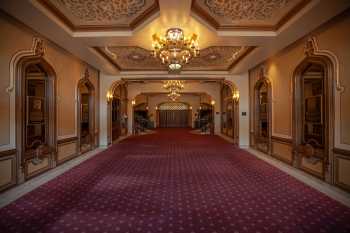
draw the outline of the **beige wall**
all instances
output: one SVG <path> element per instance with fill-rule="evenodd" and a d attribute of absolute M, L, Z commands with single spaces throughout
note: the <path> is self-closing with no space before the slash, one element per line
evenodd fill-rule
<path fill-rule="evenodd" d="M 306 41 L 309 37 L 307 37 L 285 49 L 262 64 L 266 66 L 267 75 L 272 84 L 272 124 L 273 126 L 272 135 L 288 138 L 292 138 L 292 104 L 293 100 L 292 93 L 292 83 L 293 73 L 298 64 L 305 58 L 304 49 Z M 315 37 L 320 50 L 327 50 L 335 55 L 339 62 L 339 77 L 340 81 L 345 88 L 344 92 L 339 93 L 341 97 L 341 104 L 338 110 L 341 114 L 340 119 L 334 119 L 340 121 L 339 127 L 340 137 L 341 144 L 345 144 L 348 149 L 350 145 L 350 110 L 347 106 L 350 101 L 350 78 L 350 42 L 350 18 L 349 14 L 332 21 L 319 29 L 311 35 Z M 259 66 L 254 69 L 250 70 L 250 80 L 251 104 L 253 100 L 253 88 L 258 77 Z M 250 126 L 253 131 L 253 119 L 251 118 Z"/>
<path fill-rule="evenodd" d="M 16 125 L 15 115 L 16 107 L 15 99 L 16 95 L 16 87 L 7 92 L 7 88 L 11 86 L 11 80 L 16 80 L 11 77 L 10 67 L 15 67 L 11 61 L 15 57 L 17 57 L 25 51 L 32 51 L 34 38 L 39 38 L 43 40 L 43 46 L 45 50 L 43 57 L 52 67 L 56 74 L 56 82 L 57 94 L 56 98 L 57 104 L 57 139 L 59 140 L 78 136 L 77 135 L 77 83 L 84 75 L 87 68 L 89 72 L 89 79 L 94 86 L 96 93 L 95 117 L 97 129 L 99 124 L 99 72 L 95 69 L 61 48 L 12 18 L 0 12 L 0 49 L 1 53 L 0 60 L 0 121 L 1 128 L 0 135 L 0 152 L 16 148 L 16 137 L 15 133 Z M 0 180 L 7 179 L 12 168 L 8 168 L 6 174 L 0 173 Z M 56 163 L 50 163 L 51 168 Z M 3 166 L 10 163 L 2 163 Z M 28 169 L 29 173 L 32 170 Z"/>
<path fill-rule="evenodd" d="M 329 171 L 331 178 L 328 182 L 334 183 L 348 190 L 350 186 L 349 175 L 345 168 L 348 168 L 350 157 L 350 109 L 348 106 L 350 102 L 350 26 L 350 11 L 348 11 L 333 19 L 309 35 L 286 48 L 257 67 L 251 69 L 249 73 L 250 107 L 251 112 L 254 113 L 254 86 L 259 76 L 259 71 L 261 67 L 265 67 L 267 76 L 271 82 L 272 86 L 272 125 L 273 147 L 272 155 L 288 163 L 292 163 L 292 153 L 293 120 L 292 116 L 293 90 L 293 72 L 306 56 L 305 51 L 305 47 L 306 43 L 309 38 L 315 38 L 317 46 L 316 53 L 320 53 L 330 58 L 334 63 L 336 74 L 333 81 L 334 89 L 333 87 L 334 95 L 331 104 L 334 108 L 334 112 L 331 112 L 331 121 L 334 126 L 332 133 L 334 133 L 334 138 L 330 138 L 331 142 L 330 144 L 344 152 L 341 154 L 333 153 L 332 147 L 329 154 L 331 167 Z M 307 162 L 301 161 L 301 169 L 320 172 L 322 169 L 318 163 L 313 167 L 306 167 Z M 251 114 L 250 121 L 250 132 L 254 133 L 254 114 Z M 337 79 L 338 77 L 344 89 L 343 91 L 336 89 Z M 289 143 L 284 143 L 283 148 L 277 144 L 276 140 L 283 141 L 289 141 Z M 253 139 L 250 143 L 254 144 Z"/>
<path fill-rule="evenodd" d="M 44 39 L 44 46 L 46 50 L 43 58 L 52 66 L 57 76 L 57 121 L 58 139 L 69 137 L 76 136 L 76 89 L 78 81 L 84 76 L 85 69 L 89 68 L 90 80 L 97 90 L 96 97 L 98 97 L 98 71 L 49 41 L 43 38 L 21 24 L 1 14 L 0 15 L 0 34 L 5 36 L 0 36 L 0 49 L 1 53 L 0 60 L 0 74 L 1 78 L 0 83 L 0 124 L 2 129 L 0 133 L 0 150 L 9 144 L 13 149 L 15 146 L 15 142 L 11 140 L 10 133 L 14 133 L 14 122 L 10 120 L 11 104 L 11 99 L 14 94 L 15 90 L 11 91 L 14 93 L 7 93 L 6 89 L 10 84 L 10 73 L 9 68 L 11 59 L 18 51 L 25 50 L 30 50 L 32 47 L 33 37 L 39 37 Z M 98 126 L 98 111 L 96 111 L 96 123 Z M 96 109 L 98 109 L 98 101 L 96 101 Z"/>

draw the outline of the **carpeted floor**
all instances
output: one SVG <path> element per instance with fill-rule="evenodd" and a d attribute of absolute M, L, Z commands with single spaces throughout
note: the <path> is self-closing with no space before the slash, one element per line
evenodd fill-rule
<path fill-rule="evenodd" d="M 168 233 L 248 233 L 255 232 L 278 233 L 330 232 L 335 233 L 350 232 L 350 209 L 305 185 L 288 175 L 226 142 L 219 137 L 190 134 L 188 129 L 163 129 L 156 133 L 127 139 L 47 183 L 0 210 L 0 232 L 6 233 L 17 232 L 43 232 L 62 233 L 73 232 Z"/>

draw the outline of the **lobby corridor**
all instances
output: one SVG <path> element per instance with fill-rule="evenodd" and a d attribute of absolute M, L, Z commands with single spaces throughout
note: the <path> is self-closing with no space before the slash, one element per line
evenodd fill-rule
<path fill-rule="evenodd" d="M 235 147 L 217 136 L 205 136 L 193 134 L 187 129 L 159 129 L 156 133 L 128 138 L 43 185 L 0 210 L 0 231 L 5 233 L 14 232 L 49 232 L 54 233 L 79 232 L 164 233 L 198 233 L 285 232 L 330 232 L 335 233 L 350 232 L 350 209 L 344 206 L 244 151 Z"/>

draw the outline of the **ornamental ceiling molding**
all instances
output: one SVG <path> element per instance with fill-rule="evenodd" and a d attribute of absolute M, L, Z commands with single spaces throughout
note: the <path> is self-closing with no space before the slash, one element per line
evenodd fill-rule
<path fill-rule="evenodd" d="M 100 55 L 112 64 L 116 68 L 121 71 L 168 71 L 167 67 L 159 62 L 158 60 L 151 55 L 151 51 L 135 46 L 116 46 L 112 47 L 94 47 L 93 49 Z M 256 47 L 248 46 L 245 47 L 241 46 L 213 46 L 200 50 L 202 51 L 199 56 L 192 59 L 191 63 L 185 65 L 182 70 L 185 71 L 229 71 L 239 62 L 251 52 Z"/>
<path fill-rule="evenodd" d="M 205 21 L 211 26 L 217 30 L 244 30 L 273 31 L 277 31 L 313 0 L 258 0 L 252 1 L 230 0 L 225 1 L 219 0 L 192 0 L 191 11 Z M 278 13 L 280 14 L 278 18 Z"/>
<path fill-rule="evenodd" d="M 38 4 L 53 15 L 68 28 L 73 32 L 100 31 L 114 31 L 118 30 L 122 31 L 129 30 L 133 30 L 153 15 L 160 11 L 159 4 L 159 0 L 125 0 L 121 1 L 117 0 L 102 0 L 98 1 L 92 0 L 33 0 Z"/>

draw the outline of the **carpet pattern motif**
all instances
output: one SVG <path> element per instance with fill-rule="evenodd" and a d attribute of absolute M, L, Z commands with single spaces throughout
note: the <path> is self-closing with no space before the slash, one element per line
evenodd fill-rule
<path fill-rule="evenodd" d="M 43 185 L 0 210 L 0 232 L 53 233 L 79 232 L 84 233 L 96 232 L 139 233 L 248 233 L 253 232 L 268 233 L 277 232 L 282 233 L 328 232 L 333 233 L 350 232 L 350 209 L 300 182 L 283 172 L 237 148 L 216 136 L 206 136 L 191 134 L 186 129 L 163 129 L 154 134 L 129 138 L 77 166 L 60 176 Z"/>

